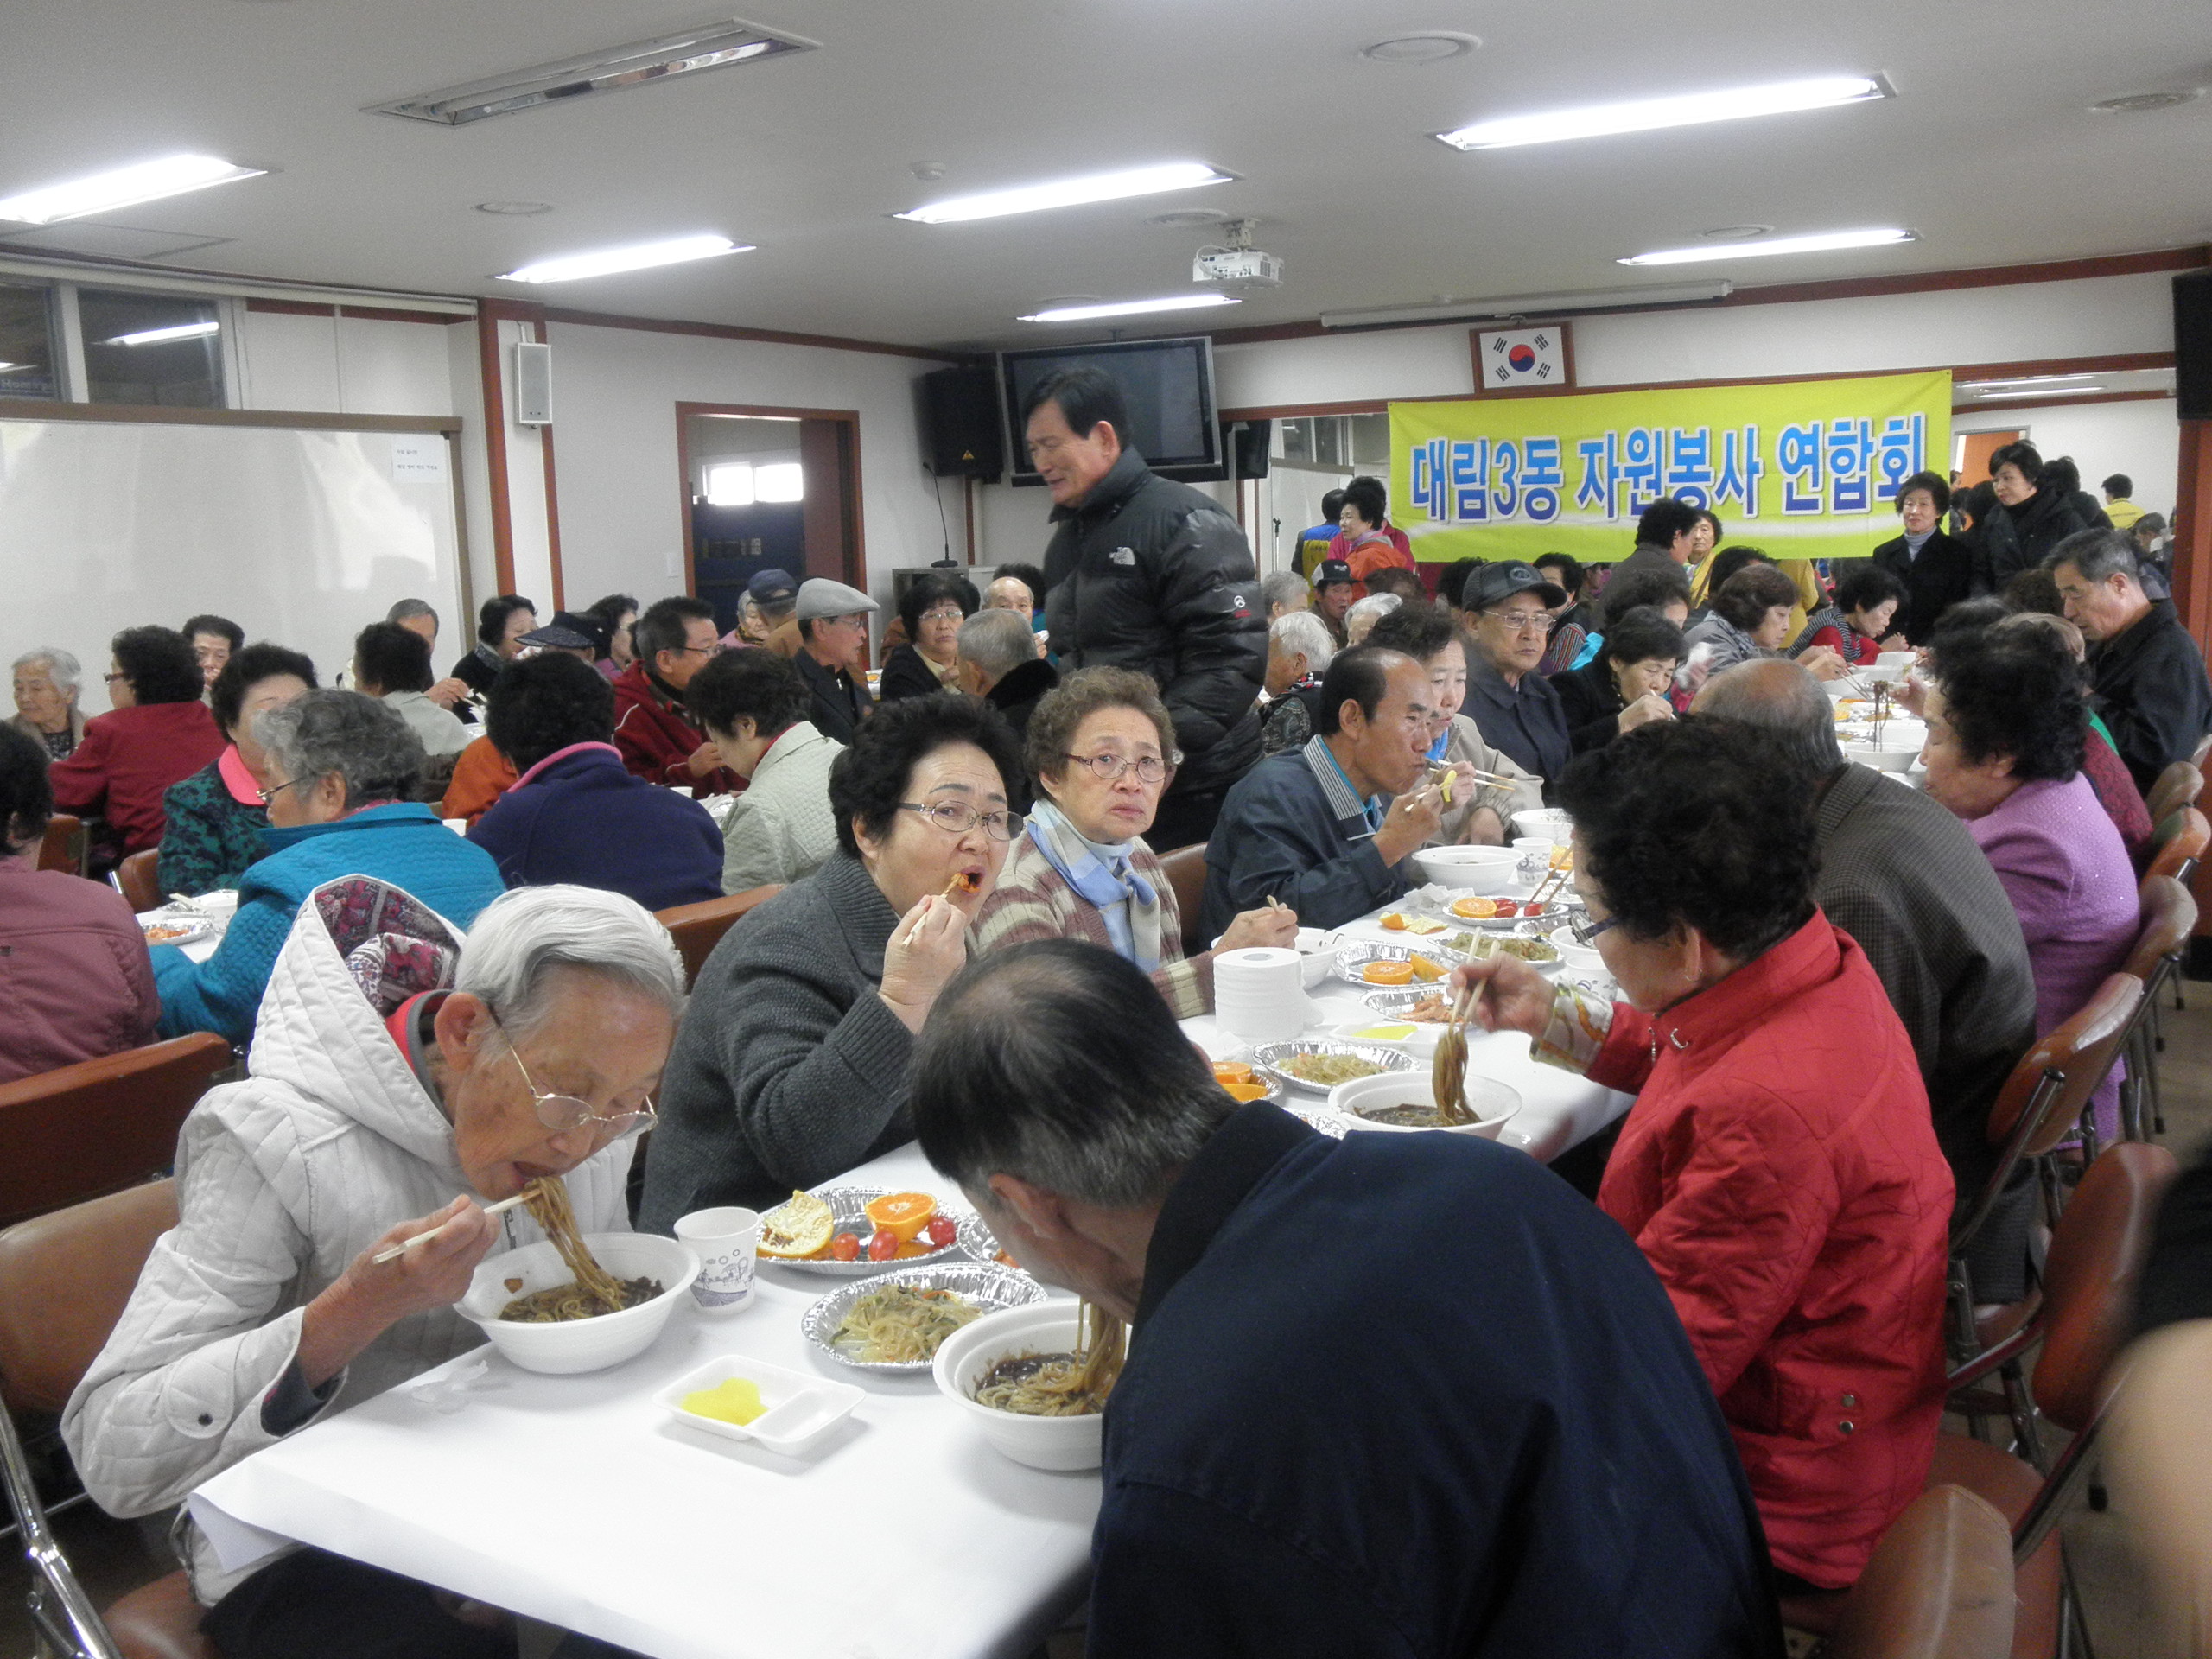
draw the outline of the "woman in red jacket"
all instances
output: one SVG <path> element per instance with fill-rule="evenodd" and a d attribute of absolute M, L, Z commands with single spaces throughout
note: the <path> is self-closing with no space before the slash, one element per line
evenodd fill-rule
<path fill-rule="evenodd" d="M 1670 1294 L 1730 1425 L 1784 1581 L 1840 1588 L 1855 1581 L 1880 1535 L 1925 1484 L 1945 1393 L 1942 1323 L 1952 1179 L 1936 1141 L 1913 1048 L 1864 953 L 1814 905 L 1813 791 L 1765 734 L 1728 723 L 1690 720 L 1644 726 L 1567 771 L 1559 797 L 1575 820 L 1576 885 L 1589 907 L 1578 929 L 1601 953 L 1624 1000 L 1610 1005 L 1550 982 L 1509 957 L 1459 969 L 1461 983 L 1480 987 L 1479 1023 L 1529 1033 L 1538 1057 L 1639 1095 L 1611 1156 L 1598 1202 L 1636 1238 Z"/>
<path fill-rule="evenodd" d="M 105 822 L 92 841 L 95 874 L 120 861 L 123 856 L 159 845 L 166 829 L 166 791 L 218 759 L 228 743 L 201 698 L 206 685 L 200 660 L 183 635 L 165 627 L 144 626 L 124 630 L 111 639 L 112 667 L 105 677 L 113 711 L 88 720 L 83 741 L 68 758 L 53 764 L 51 779 L 55 804 L 62 811 L 84 815 L 98 812 Z"/>

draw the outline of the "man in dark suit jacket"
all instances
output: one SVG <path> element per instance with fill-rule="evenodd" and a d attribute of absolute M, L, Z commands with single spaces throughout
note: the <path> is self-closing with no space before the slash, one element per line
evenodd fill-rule
<path fill-rule="evenodd" d="M 810 719 L 817 730 L 838 743 L 850 746 L 861 720 L 874 709 L 874 699 L 855 669 L 864 656 L 868 639 L 868 616 L 880 608 L 874 601 L 855 588 L 826 578 L 810 578 L 801 585 L 795 608 L 800 645 L 791 659 L 812 695 Z"/>
<path fill-rule="evenodd" d="M 1895 624 L 1914 646 L 1927 644 L 1943 610 L 1973 594 L 1974 550 L 1940 528 L 1950 505 L 1951 491 L 1945 479 L 1933 472 L 1921 472 L 1906 480 L 1898 491 L 1897 504 L 1904 534 L 1874 549 L 1872 561 L 1895 576 L 1905 588 L 1906 597 Z"/>
<path fill-rule="evenodd" d="M 2176 760 L 2189 760 L 2212 723 L 2212 690 L 2202 655 L 2168 600 L 2152 600 L 2145 591 L 2133 540 L 2125 531 L 2101 530 L 2083 531 L 2061 543 L 2053 556 L 2053 574 L 2068 616 L 2091 643 L 2092 707 L 2103 720 L 2139 790 L 2148 797 L 2160 772 Z"/>

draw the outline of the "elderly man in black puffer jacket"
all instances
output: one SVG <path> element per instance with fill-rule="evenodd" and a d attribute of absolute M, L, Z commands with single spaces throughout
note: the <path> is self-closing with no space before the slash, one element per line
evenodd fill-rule
<path fill-rule="evenodd" d="M 1267 620 L 1258 598 L 1254 560 L 1242 531 L 1210 496 L 1152 474 L 1140 453 L 1122 442 L 1128 420 L 1120 385 L 1099 368 L 1083 366 L 1058 371 L 1037 385 L 1024 401 L 1026 435 L 1033 462 L 1052 491 L 1056 531 L 1045 559 L 1048 638 L 1065 670 L 1103 664 L 1141 671 L 1155 679 L 1175 726 L 1183 758 L 1147 839 L 1157 852 L 1204 842 L 1210 836 L 1224 792 L 1260 756 L 1260 721 L 1255 707 L 1267 664 Z"/>

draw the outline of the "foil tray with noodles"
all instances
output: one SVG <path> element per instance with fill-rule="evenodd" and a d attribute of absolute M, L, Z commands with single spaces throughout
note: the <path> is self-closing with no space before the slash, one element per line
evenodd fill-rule
<path fill-rule="evenodd" d="M 982 1314 L 1044 1301 L 1046 1291 L 1028 1274 L 990 1263 L 964 1262 L 942 1266 L 912 1267 L 840 1288 L 816 1300 L 802 1314 L 801 1332 L 810 1344 L 841 1363 L 860 1370 L 886 1374 L 919 1374 L 930 1371 L 934 1355 L 914 1361 L 871 1362 L 860 1358 L 836 1338 L 854 1304 L 892 1284 L 950 1292 Z"/>
<path fill-rule="evenodd" d="M 1324 1095 L 1341 1083 L 1384 1071 L 1412 1071 L 1427 1066 L 1427 1061 L 1391 1046 L 1325 1039 L 1300 1039 L 1256 1046 L 1250 1052 L 1249 1061 L 1262 1074 L 1289 1088 Z"/>

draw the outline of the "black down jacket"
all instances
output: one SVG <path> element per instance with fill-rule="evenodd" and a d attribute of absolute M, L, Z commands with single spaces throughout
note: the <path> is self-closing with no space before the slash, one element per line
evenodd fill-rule
<path fill-rule="evenodd" d="M 1254 561 L 1243 531 L 1214 500 L 1194 488 L 1155 476 L 1135 449 L 1127 449 L 1080 505 L 1054 509 L 1055 532 L 1045 558 L 1050 645 L 1065 671 L 1104 664 L 1149 674 L 1160 687 L 1185 758 L 1175 786 L 1190 792 L 1225 787 L 1256 760 L 1261 743 L 1255 702 L 1264 679 L 1268 626 L 1257 595 Z"/>
<path fill-rule="evenodd" d="M 1980 528 L 1986 588 L 2000 594 L 2012 576 L 2019 571 L 2042 563 L 2064 538 L 2088 527 L 2068 498 L 2049 490 L 2041 489 L 2018 507 L 1996 506 Z"/>

